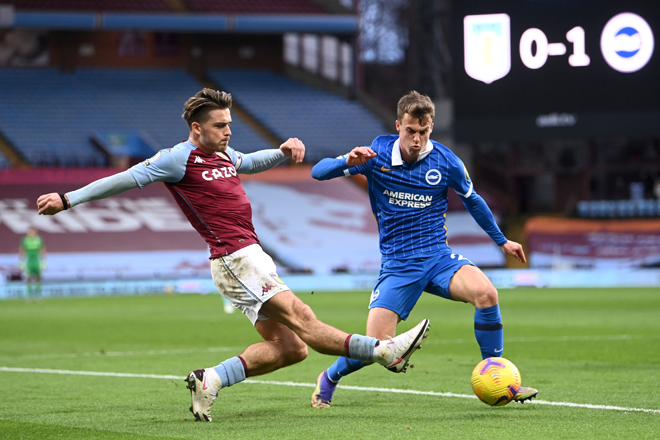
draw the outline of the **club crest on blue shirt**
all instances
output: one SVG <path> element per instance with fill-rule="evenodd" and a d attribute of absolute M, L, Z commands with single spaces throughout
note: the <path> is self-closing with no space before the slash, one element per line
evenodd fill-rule
<path fill-rule="evenodd" d="M 442 176 L 440 172 L 436 169 L 432 169 L 427 172 L 425 177 L 426 181 L 429 185 L 437 185 L 440 183 Z"/>

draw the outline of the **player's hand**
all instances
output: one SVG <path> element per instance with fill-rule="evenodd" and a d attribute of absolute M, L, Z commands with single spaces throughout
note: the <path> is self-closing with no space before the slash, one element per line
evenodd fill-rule
<path fill-rule="evenodd" d="M 522 245 L 516 242 L 509 240 L 504 245 L 500 246 L 501 250 L 506 254 L 512 256 L 522 263 L 526 263 L 526 258 L 523 250 Z"/>
<path fill-rule="evenodd" d="M 347 166 L 357 166 L 362 165 L 377 155 L 370 147 L 356 147 L 349 153 L 346 159 Z"/>
<path fill-rule="evenodd" d="M 284 153 L 284 155 L 293 159 L 295 163 L 300 163 L 303 161 L 305 153 L 305 147 L 303 143 L 299 139 L 295 138 L 290 138 L 280 146 L 280 150 Z"/>
<path fill-rule="evenodd" d="M 37 200 L 38 214 L 41 215 L 54 215 L 64 210 L 64 205 L 63 207 L 62 201 L 58 193 L 51 193 L 40 196 Z"/>

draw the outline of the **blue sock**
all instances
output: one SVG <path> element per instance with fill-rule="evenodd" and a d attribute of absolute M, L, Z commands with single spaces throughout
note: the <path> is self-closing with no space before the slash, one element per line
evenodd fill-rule
<path fill-rule="evenodd" d="M 214 368 L 214 369 L 222 381 L 222 387 L 228 387 L 245 380 L 246 376 L 245 368 L 240 358 L 237 356 L 224 361 Z"/>
<path fill-rule="evenodd" d="M 501 357 L 503 354 L 503 327 L 501 323 L 501 316 L 499 306 L 498 304 L 482 309 L 476 308 L 474 319 L 475 336 L 480 347 L 483 359 L 491 357 Z"/>
<path fill-rule="evenodd" d="M 338 382 L 341 378 L 358 370 L 366 366 L 366 363 L 362 361 L 354 359 L 350 359 L 345 357 L 340 357 L 328 368 L 327 372 L 328 376 L 332 382 Z"/>

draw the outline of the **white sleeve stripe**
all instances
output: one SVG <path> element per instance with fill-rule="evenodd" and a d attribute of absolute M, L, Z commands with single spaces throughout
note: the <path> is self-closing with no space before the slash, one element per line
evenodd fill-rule
<path fill-rule="evenodd" d="M 345 169 L 343 172 L 345 176 L 346 177 L 350 177 L 351 175 L 349 169 Z"/>
<path fill-rule="evenodd" d="M 465 198 L 469 198 L 473 190 L 473 184 L 471 181 L 470 186 L 468 191 L 466 194 L 462 194 L 455 190 L 455 192 Z"/>

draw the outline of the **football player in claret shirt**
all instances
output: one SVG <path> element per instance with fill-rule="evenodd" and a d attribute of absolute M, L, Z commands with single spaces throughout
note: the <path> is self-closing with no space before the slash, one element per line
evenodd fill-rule
<path fill-rule="evenodd" d="M 405 371 L 410 357 L 421 344 L 429 329 L 429 320 L 423 320 L 412 329 L 396 337 L 383 340 L 359 335 L 349 335 L 318 320 L 311 309 L 292 293 L 278 276 L 272 259 L 261 248 L 252 223 L 251 206 L 238 175 L 256 173 L 270 169 L 290 157 L 299 164 L 304 158 L 304 144 L 296 138 L 289 139 L 276 149 L 243 154 L 229 147 L 232 99 L 230 94 L 210 89 L 203 89 L 185 103 L 183 116 L 190 130 L 189 139 L 169 149 L 162 150 L 153 157 L 121 173 L 96 181 L 85 187 L 65 194 L 53 193 L 40 196 L 37 203 L 40 215 L 52 215 L 91 200 L 101 199 L 156 182 L 164 183 L 190 222 L 210 247 L 212 277 L 220 293 L 247 316 L 265 341 L 250 345 L 241 355 L 230 358 L 214 367 L 192 370 L 186 378 L 192 399 L 190 410 L 198 421 L 211 421 L 211 408 L 221 389 L 242 381 L 248 376 L 258 376 L 301 361 L 307 357 L 307 345 L 320 353 L 379 363 L 394 372 Z"/>
<path fill-rule="evenodd" d="M 324 159 L 313 167 L 312 176 L 319 180 L 361 174 L 366 175 L 371 206 L 379 227 L 381 259 L 381 272 L 372 293 L 367 322 L 367 335 L 379 338 L 395 332 L 398 322 L 407 319 L 423 291 L 448 299 L 472 303 L 475 307 L 474 330 L 483 358 L 501 357 L 503 352 L 503 332 L 497 291 L 486 276 L 465 256 L 455 254 L 447 244 L 445 222 L 448 201 L 447 192 L 450 188 L 460 195 L 465 206 L 475 220 L 505 253 L 525 263 L 525 256 L 521 244 L 506 239 L 497 225 L 487 204 L 475 191 L 469 175 L 461 160 L 448 148 L 430 139 L 435 111 L 431 99 L 414 91 L 402 97 L 398 102 L 396 128 L 398 135 L 377 136 L 370 147 L 358 147 L 342 157 Z M 341 378 L 368 365 L 363 361 L 342 357 L 317 377 L 317 387 L 312 396 L 312 407 L 329 407 L 337 384 Z M 521 386 L 513 399 L 521 402 L 536 396 L 538 390 Z"/>

